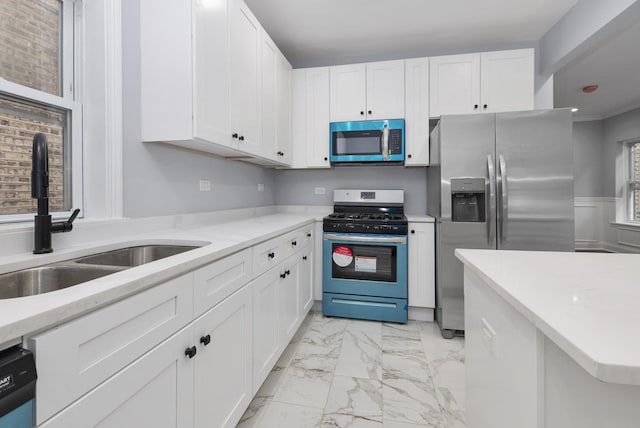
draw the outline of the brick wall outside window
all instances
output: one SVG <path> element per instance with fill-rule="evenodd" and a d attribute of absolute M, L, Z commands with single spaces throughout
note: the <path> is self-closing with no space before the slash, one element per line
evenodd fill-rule
<path fill-rule="evenodd" d="M 47 135 L 48 141 L 50 180 L 50 212 L 68 210 L 64 202 L 64 139 L 66 123 L 66 112 L 26 102 L 0 94 L 0 214 L 22 214 L 36 212 L 37 203 L 31 197 L 31 157 L 33 136 L 37 131 Z M 57 0 L 0 0 L 0 76 L 9 81 L 55 95 L 60 95 L 60 65 L 61 3 Z"/>

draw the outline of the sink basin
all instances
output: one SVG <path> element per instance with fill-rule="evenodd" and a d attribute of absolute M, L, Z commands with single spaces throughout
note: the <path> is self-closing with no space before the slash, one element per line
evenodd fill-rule
<path fill-rule="evenodd" d="M 5 299 L 35 295 L 49 292 L 65 288 L 111 274 L 123 269 L 117 267 L 97 266 L 61 265 L 52 265 L 27 269 L 20 271 L 0 275 L 0 299 Z"/>
<path fill-rule="evenodd" d="M 128 267 L 133 267 L 168 257 L 198 248 L 200 246 L 157 245 L 140 246 L 124 248 L 72 260 L 76 263 L 96 265 L 104 265 Z"/>

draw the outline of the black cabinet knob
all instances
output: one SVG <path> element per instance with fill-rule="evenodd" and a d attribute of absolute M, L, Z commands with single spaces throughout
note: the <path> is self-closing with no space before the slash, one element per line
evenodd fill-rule
<path fill-rule="evenodd" d="M 194 346 L 191 347 L 186 349 L 185 351 L 185 355 L 189 357 L 189 359 L 191 359 L 196 355 L 197 351 L 196 347 Z"/>
<path fill-rule="evenodd" d="M 291 244 L 292 246 L 296 246 L 297 245 L 297 241 L 292 241 Z"/>
<path fill-rule="evenodd" d="M 285 273 L 285 275 L 290 275 L 290 270 L 286 270 Z"/>
<path fill-rule="evenodd" d="M 475 104 L 474 107 L 474 109 L 478 109 L 478 104 Z"/>
<path fill-rule="evenodd" d="M 232 136 L 233 139 L 237 139 L 238 138 L 238 134 L 236 133 L 235 132 Z"/>
<path fill-rule="evenodd" d="M 411 230 L 411 234 L 415 234 L 415 230 Z"/>
<path fill-rule="evenodd" d="M 285 274 L 287 273 L 282 273 L 284 274 L 280 274 L 280 278 L 284 279 L 284 277 L 285 279 L 287 275 Z"/>
<path fill-rule="evenodd" d="M 487 109 L 488 105 L 486 104 L 484 104 L 483 107 L 485 109 Z"/>
<path fill-rule="evenodd" d="M 364 115 L 364 111 L 360 111 L 360 114 L 363 115 Z"/>
<path fill-rule="evenodd" d="M 408 154 L 408 158 L 412 158 L 412 155 L 410 154 Z"/>
<path fill-rule="evenodd" d="M 307 256 L 303 256 L 302 259 L 306 261 L 307 260 Z"/>
<path fill-rule="evenodd" d="M 313 235 L 311 233 L 306 233 L 308 234 L 305 236 L 310 237 Z"/>
<path fill-rule="evenodd" d="M 211 342 L 211 338 L 209 334 L 205 336 L 202 336 L 200 339 L 200 343 L 201 343 L 205 346 L 206 346 Z"/>
<path fill-rule="evenodd" d="M 244 139 L 244 136 L 239 136 L 239 140 L 242 141 L 244 141 L 245 137 Z"/>
<path fill-rule="evenodd" d="M 275 253 L 271 252 L 268 253 L 268 258 L 271 259 L 273 259 L 275 257 Z"/>
<path fill-rule="evenodd" d="M 371 115 L 372 113 L 372 111 L 370 110 L 368 110 L 368 114 Z"/>
<path fill-rule="evenodd" d="M 327 161 L 328 159 L 328 157 L 324 157 L 324 161 Z"/>

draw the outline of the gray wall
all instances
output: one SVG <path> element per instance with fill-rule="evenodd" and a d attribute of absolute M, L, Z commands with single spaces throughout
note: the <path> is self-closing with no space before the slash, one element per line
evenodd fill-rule
<path fill-rule="evenodd" d="M 621 168 L 622 158 L 622 146 L 619 142 L 632 139 L 640 139 L 640 108 L 603 120 L 604 148 L 603 155 L 604 173 L 603 177 L 604 181 L 604 196 L 609 197 L 621 196 L 621 188 L 616 189 L 616 168 Z"/>
<path fill-rule="evenodd" d="M 594 121 L 574 122 L 573 127 L 575 187 L 575 197 L 604 197 L 604 192 L 603 173 L 604 169 L 603 156 L 603 122 L 599 120 Z"/>
<path fill-rule="evenodd" d="M 270 205 L 275 202 L 274 171 L 257 166 L 222 159 L 162 144 L 141 142 L 140 77 L 139 1 L 126 1 L 122 3 L 123 35 L 123 130 L 124 182 L 124 215 L 128 217 L 139 217 L 176 214 Z M 211 180 L 212 192 L 199 192 L 198 185 L 200 179 Z M 259 182 L 265 186 L 264 192 L 257 192 Z"/>
<path fill-rule="evenodd" d="M 374 166 L 343 166 L 325 170 L 307 170 L 277 171 L 275 179 L 276 195 L 276 203 L 280 205 L 322 205 L 329 206 L 333 205 L 333 190 L 337 188 L 388 189 L 405 189 L 405 211 L 410 214 L 426 214 L 426 168 L 406 168 L 399 166 L 376 165 Z M 325 195 L 315 195 L 313 190 L 317 187 L 325 187 L 326 191 Z"/>

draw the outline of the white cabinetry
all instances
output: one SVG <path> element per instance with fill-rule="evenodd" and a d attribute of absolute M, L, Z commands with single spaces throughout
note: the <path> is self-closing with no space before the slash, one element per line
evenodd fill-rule
<path fill-rule="evenodd" d="M 428 223 L 410 222 L 408 225 L 409 232 L 408 239 L 408 303 L 409 307 L 435 308 L 435 256 L 434 223 Z"/>
<path fill-rule="evenodd" d="M 515 50 L 444 56 L 430 58 L 430 116 L 435 117 L 447 114 L 464 114 L 482 112 L 495 112 L 534 109 L 534 56 L 533 49 Z"/>
<path fill-rule="evenodd" d="M 280 356 L 281 348 L 279 340 L 278 307 L 278 285 L 281 272 L 276 267 L 261 276 L 253 282 L 254 322 L 253 361 L 253 392 L 257 391 L 268 375 Z"/>
<path fill-rule="evenodd" d="M 280 51 L 278 51 L 276 61 L 276 134 L 277 138 L 276 151 L 277 159 L 286 164 L 291 164 L 293 158 L 292 135 L 291 113 L 292 83 L 292 66 Z"/>
<path fill-rule="evenodd" d="M 314 245 L 309 245 L 302 253 L 302 261 L 300 267 L 299 279 L 300 283 L 299 288 L 299 307 L 301 311 L 301 318 L 312 308 L 314 301 L 314 274 L 315 276 L 314 267 Z"/>
<path fill-rule="evenodd" d="M 262 153 L 262 135 L 261 118 L 262 114 L 261 93 L 261 26 L 253 14 L 242 0 L 231 0 L 230 11 L 230 118 L 232 138 L 238 141 L 238 149 L 252 153 Z"/>
<path fill-rule="evenodd" d="M 418 58 L 405 61 L 405 128 L 406 132 L 405 141 L 405 166 L 425 166 L 429 164 L 429 58 Z"/>
<path fill-rule="evenodd" d="M 330 67 L 330 122 L 336 122 L 348 121 L 404 118 L 404 60 Z"/>
<path fill-rule="evenodd" d="M 330 168 L 329 153 L 330 144 L 329 125 L 329 67 L 323 67 L 319 68 L 299 69 L 293 70 L 292 95 L 292 137 L 294 149 L 292 168 Z"/>
<path fill-rule="evenodd" d="M 300 258 L 296 256 L 289 259 L 284 263 L 280 277 L 278 294 L 279 296 L 279 332 L 281 342 L 288 342 L 293 336 L 298 326 L 298 322 L 300 319 L 300 310 L 298 306 L 299 300 L 298 295 Z"/>
<path fill-rule="evenodd" d="M 193 357 L 194 367 L 194 428 L 220 427 L 229 428 L 235 427 L 253 397 L 252 378 L 252 318 L 253 314 L 251 288 L 246 286 L 193 322 L 194 335 L 194 343 L 198 343 L 197 354 Z"/>

